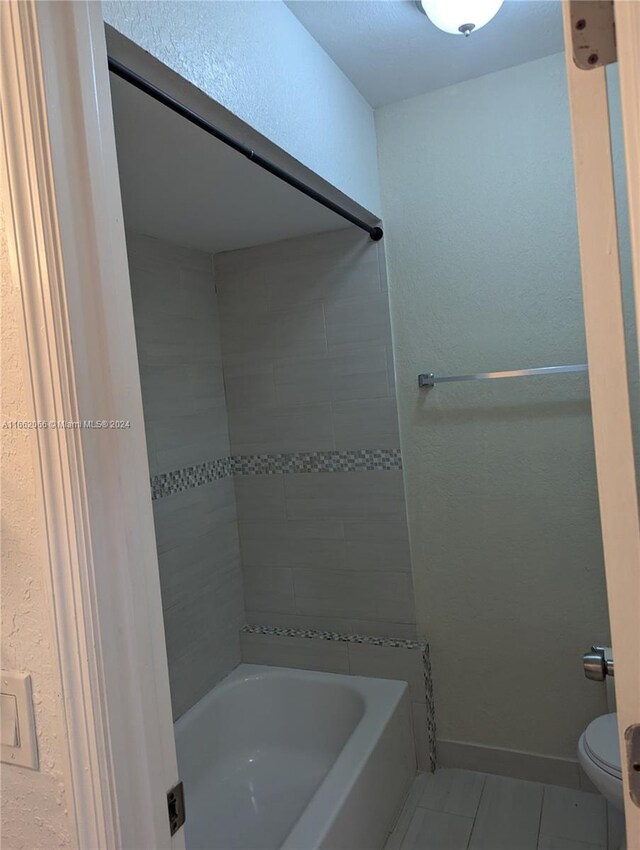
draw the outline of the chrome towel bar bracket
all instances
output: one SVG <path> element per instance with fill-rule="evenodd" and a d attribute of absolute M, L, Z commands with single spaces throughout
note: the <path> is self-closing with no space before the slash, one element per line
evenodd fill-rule
<path fill-rule="evenodd" d="M 543 367 L 506 371 L 489 372 L 466 375 L 441 377 L 428 372 L 418 375 L 418 387 L 430 389 L 439 383 L 446 383 L 468 381 L 486 380 L 540 376 L 566 373 L 587 372 L 588 368 L 587 364 L 575 364 Z"/>

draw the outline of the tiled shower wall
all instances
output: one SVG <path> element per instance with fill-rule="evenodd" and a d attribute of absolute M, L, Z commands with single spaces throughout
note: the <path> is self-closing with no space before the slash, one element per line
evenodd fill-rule
<path fill-rule="evenodd" d="M 414 605 L 400 457 L 387 291 L 381 247 L 353 228 L 215 255 L 215 265 L 231 449 L 233 458 L 247 621 L 251 623 L 407 638 L 416 637 Z"/>
<path fill-rule="evenodd" d="M 408 680 L 418 763 L 424 770 L 433 767 L 432 701 L 427 696 L 422 651 L 417 638 L 398 431 L 388 302 L 382 248 L 354 228 L 215 255 L 214 261 L 219 304 L 224 371 L 235 482 L 247 622 L 241 641 L 243 661 Z M 381 644 L 380 637 L 400 639 Z"/>
<path fill-rule="evenodd" d="M 417 642 L 396 413 L 387 297 L 380 248 L 357 231 L 339 231 L 215 256 L 215 285 L 211 256 L 129 233 L 128 244 L 174 715 L 179 716 L 242 661 L 401 679 L 409 681 L 418 764 L 425 769 L 432 766 L 434 728 L 424 645 Z"/>
<path fill-rule="evenodd" d="M 229 456 L 229 442 L 220 345 L 220 335 L 211 256 L 128 232 L 127 243 L 150 470 L 153 480 L 167 473 Z M 174 718 L 179 716 L 240 662 L 239 628 L 244 621 L 242 585 L 233 482 L 233 478 L 210 475 L 201 485 L 169 488 L 153 502 Z"/>

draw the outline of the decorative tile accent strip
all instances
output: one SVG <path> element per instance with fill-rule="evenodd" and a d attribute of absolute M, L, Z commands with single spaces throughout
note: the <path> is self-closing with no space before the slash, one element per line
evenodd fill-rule
<path fill-rule="evenodd" d="M 228 457 L 223 457 L 197 465 L 153 476 L 150 481 L 153 500 L 174 494 L 218 480 L 229 477 L 233 474 L 232 467 L 232 459 Z"/>
<path fill-rule="evenodd" d="M 234 475 L 266 475 L 291 473 L 377 471 L 402 470 L 402 461 L 399 449 L 364 449 L 357 450 L 264 455 L 243 455 L 220 458 L 190 467 L 156 475 L 151 478 L 152 499 L 158 499 Z"/>
<path fill-rule="evenodd" d="M 425 641 L 423 644 L 422 653 L 425 688 L 426 716 L 427 736 L 430 767 L 433 773 L 436 769 L 437 764 L 436 749 L 436 733 L 435 708 L 430 650 L 429 644 Z"/>
<path fill-rule="evenodd" d="M 296 637 L 347 642 L 387 647 L 424 650 L 427 644 L 422 641 L 346 633 L 325 631 L 309 629 L 268 626 L 262 625 L 246 624 L 242 626 L 241 631 L 246 633 L 288 637 Z"/>
<path fill-rule="evenodd" d="M 250 455 L 233 456 L 233 469 L 235 475 L 252 475 L 294 473 L 402 470 L 402 464 L 400 449 L 361 449 L 355 450 L 316 452 L 303 452 L 288 454 Z"/>
<path fill-rule="evenodd" d="M 385 647 L 412 649 L 420 649 L 422 655 L 425 691 L 426 715 L 426 725 L 429 763 L 432 773 L 436 768 L 436 733 L 435 710 L 430 653 L 428 642 L 405 639 L 399 639 L 377 636 L 355 634 L 307 629 L 245 624 L 240 630 L 245 633 L 287 637 L 294 637 L 347 642 Z"/>

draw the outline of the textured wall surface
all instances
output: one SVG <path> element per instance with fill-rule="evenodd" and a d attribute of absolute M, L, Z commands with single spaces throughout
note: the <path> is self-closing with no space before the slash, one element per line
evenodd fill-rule
<path fill-rule="evenodd" d="M 3 669 L 24 671 L 31 673 L 40 767 L 39 771 L 3 764 L 1 771 L 2 809 L 2 846 L 8 850 L 27 850 L 77 846 L 73 819 L 68 809 L 73 803 L 67 800 L 66 728 L 50 606 L 44 534 L 37 505 L 34 475 L 35 431 L 2 430 L 1 480 L 2 529 L 1 540 L 1 575 L 2 589 L 1 612 L 1 665 Z M 5 242 L 0 240 L 2 354 L 2 421 L 33 419 L 28 376 L 23 359 L 22 337 L 23 331 L 19 291 L 14 287 L 9 274 Z"/>
<path fill-rule="evenodd" d="M 401 468 L 391 463 L 399 445 L 387 288 L 381 247 L 354 228 L 219 254 L 215 258 L 232 455 L 258 455 L 272 458 L 271 474 L 243 474 L 235 478 L 247 616 L 248 622 L 407 637 L 415 636 L 415 617 Z M 279 454 L 329 452 L 335 463 L 334 471 L 281 471 Z M 342 469 L 357 449 L 380 450 L 371 470 Z"/>
<path fill-rule="evenodd" d="M 373 112 L 367 102 L 281 0 L 260 3 L 253 0 L 232 0 L 225 2 L 184 0 L 160 2 L 137 2 L 130 0 L 109 0 L 102 5 L 106 22 L 177 72 L 287 152 L 373 213 L 379 213 L 380 207 Z"/>
<path fill-rule="evenodd" d="M 588 721 L 606 709 L 604 688 L 583 678 L 580 654 L 595 641 L 608 641 L 608 627 L 587 379 L 579 375 L 527 380 L 438 386 L 427 394 L 417 389 L 416 375 L 427 370 L 444 375 L 585 361 L 585 352 L 568 106 L 563 55 L 556 55 L 380 109 L 377 122 L 399 402 L 419 632 L 428 636 L 432 649 L 439 738 L 573 758 L 577 740 Z"/>
<path fill-rule="evenodd" d="M 150 470 L 152 476 L 230 455 L 220 347 L 218 317 L 211 256 L 128 232 L 127 241 Z M 240 662 L 239 627 L 244 622 L 242 588 L 233 481 L 228 477 L 158 498 L 153 503 L 174 717 L 178 717 Z"/>

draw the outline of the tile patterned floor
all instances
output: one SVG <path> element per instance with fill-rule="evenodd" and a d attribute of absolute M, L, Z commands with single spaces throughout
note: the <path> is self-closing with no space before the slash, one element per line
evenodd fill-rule
<path fill-rule="evenodd" d="M 561 787 L 456 769 L 442 769 L 433 774 L 419 774 L 413 784 L 399 819 L 387 842 L 385 850 L 618 850 L 623 840 L 623 819 L 600 795 Z"/>

